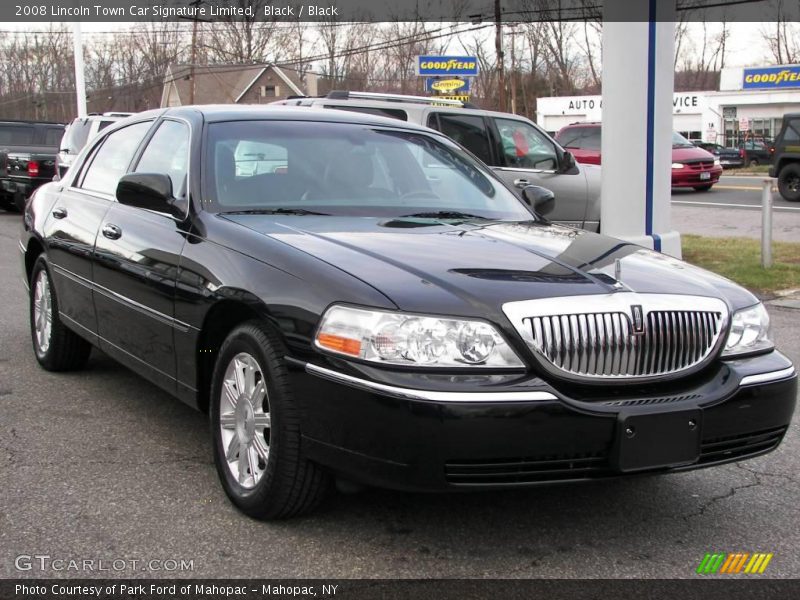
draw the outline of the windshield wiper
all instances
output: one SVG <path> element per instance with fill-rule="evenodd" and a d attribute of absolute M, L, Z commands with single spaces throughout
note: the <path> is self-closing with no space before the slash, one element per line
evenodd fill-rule
<path fill-rule="evenodd" d="M 273 214 L 284 215 L 310 215 L 331 216 L 327 213 L 317 212 L 299 208 L 282 208 L 266 209 L 254 209 L 235 211 L 230 211 L 222 213 L 228 215 L 262 214 L 267 215 Z"/>
<path fill-rule="evenodd" d="M 405 215 L 402 215 L 401 218 L 422 218 L 445 219 L 475 219 L 488 220 L 488 218 L 483 216 L 466 213 L 455 211 L 435 211 L 433 212 L 423 212 Z"/>

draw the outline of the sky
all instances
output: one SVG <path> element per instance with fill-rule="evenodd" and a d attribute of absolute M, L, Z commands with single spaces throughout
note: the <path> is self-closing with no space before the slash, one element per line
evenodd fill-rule
<path fill-rule="evenodd" d="M 775 27 L 770 23 L 749 23 L 737 22 L 728 24 L 731 31 L 731 38 L 726 50 L 726 67 L 758 66 L 769 64 L 773 62 L 761 32 L 767 27 Z M 135 23 L 123 22 L 83 22 L 82 31 L 86 33 L 86 38 L 91 38 L 92 32 L 117 30 L 130 28 Z M 26 30 L 39 31 L 47 27 L 46 23 L 26 22 L 0 23 L 0 30 Z M 689 25 L 689 39 L 700 45 L 702 38 L 702 30 L 700 24 L 693 23 Z M 459 52 L 458 41 L 454 38 L 449 51 L 455 54 Z M 492 30 L 483 30 L 487 34 L 493 35 Z"/>

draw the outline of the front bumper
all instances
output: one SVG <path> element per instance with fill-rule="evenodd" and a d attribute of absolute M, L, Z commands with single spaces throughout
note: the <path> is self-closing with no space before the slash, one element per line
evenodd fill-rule
<path fill-rule="evenodd" d="M 716 166 L 709 169 L 698 170 L 688 167 L 681 169 L 672 169 L 672 187 L 692 187 L 717 184 L 723 171 L 722 166 Z"/>
<path fill-rule="evenodd" d="M 294 387 L 303 410 L 303 445 L 308 457 L 350 480 L 374 486 L 413 491 L 437 491 L 518 487 L 553 482 L 613 477 L 632 472 L 667 472 L 699 468 L 756 456 L 777 448 L 794 412 L 798 378 L 789 360 L 775 352 L 758 357 L 718 363 L 686 382 L 660 386 L 664 393 L 640 386 L 626 394 L 623 387 L 606 388 L 602 396 L 587 397 L 579 390 L 557 390 L 540 379 L 527 376 L 483 376 L 472 380 L 447 376 L 424 376 L 385 372 L 336 360 L 335 364 L 307 364 L 289 359 Z M 698 451 L 692 459 L 653 468 L 643 467 L 623 472 L 616 452 L 627 418 L 645 415 L 672 415 L 680 420 L 681 414 L 699 416 Z"/>

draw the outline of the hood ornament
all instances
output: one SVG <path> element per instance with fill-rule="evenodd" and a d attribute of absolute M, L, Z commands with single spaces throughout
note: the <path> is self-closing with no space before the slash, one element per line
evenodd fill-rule
<path fill-rule="evenodd" d="M 614 267 L 614 271 L 615 275 L 614 276 L 618 283 L 621 279 L 622 268 L 620 259 L 615 259 Z"/>

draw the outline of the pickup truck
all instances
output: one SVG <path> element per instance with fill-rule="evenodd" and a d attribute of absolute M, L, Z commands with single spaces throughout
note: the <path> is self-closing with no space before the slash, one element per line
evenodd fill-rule
<path fill-rule="evenodd" d="M 56 123 L 23 121 L 0 121 L 0 203 L 6 209 L 22 211 L 26 200 L 40 185 L 52 180 L 56 172 L 56 158 L 61 138 L 64 132 L 64 125 Z"/>

